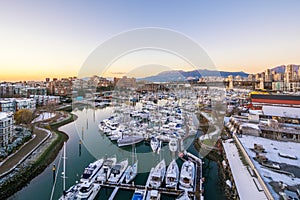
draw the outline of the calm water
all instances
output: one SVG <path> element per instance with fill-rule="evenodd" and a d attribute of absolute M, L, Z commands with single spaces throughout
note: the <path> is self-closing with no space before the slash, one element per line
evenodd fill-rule
<path fill-rule="evenodd" d="M 78 116 L 78 119 L 74 122 L 61 127 L 60 130 L 68 134 L 69 138 L 66 149 L 67 153 L 66 170 L 67 179 L 66 182 L 66 188 L 68 188 L 78 180 L 84 168 L 96 159 L 104 157 L 105 155 L 112 156 L 116 155 L 119 162 L 120 161 L 128 158 L 130 164 L 132 161 L 132 147 L 120 148 L 117 147 L 116 143 L 111 142 L 107 137 L 98 130 L 98 123 L 112 114 L 112 109 L 108 108 L 95 110 L 91 109 L 86 109 L 74 111 L 74 114 Z M 58 199 L 62 193 L 62 180 L 60 177 L 62 166 L 61 164 L 58 170 L 58 177 L 54 189 L 53 189 L 52 166 L 54 164 L 58 167 L 62 153 L 60 152 L 54 161 L 46 168 L 44 172 L 31 181 L 25 188 L 13 195 L 10 199 L 18 200 L 29 199 L 51 199 L 52 189 L 53 191 L 53 199 Z M 153 166 L 154 167 L 163 157 L 168 165 L 172 159 L 176 158 L 168 149 L 166 144 L 159 155 L 154 155 L 151 151 L 149 144 L 141 143 L 136 145 L 137 157 L 139 161 L 139 173 L 135 180 L 135 184 L 145 184 L 150 170 Z M 206 180 L 204 185 L 205 189 L 205 199 L 217 200 L 225 199 L 223 193 L 218 176 L 218 167 L 215 162 L 204 159 L 203 175 L 205 176 Z M 133 192 L 127 191 L 119 190 L 115 198 L 116 199 L 131 199 Z M 112 188 L 102 188 L 98 195 L 98 199 L 108 199 L 108 198 L 112 192 Z M 189 147 L 189 151 L 196 155 L 197 153 L 191 144 L 193 140 L 192 136 L 184 142 L 185 147 Z M 83 140 L 84 145 L 81 145 L 81 152 L 79 149 L 79 139 Z M 167 196 L 163 196 L 163 199 L 173 199 L 176 197 Z M 179 166 L 183 163 L 177 159 Z"/>

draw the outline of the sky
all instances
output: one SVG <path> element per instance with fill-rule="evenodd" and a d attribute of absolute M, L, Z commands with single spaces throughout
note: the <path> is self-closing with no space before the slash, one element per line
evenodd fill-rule
<path fill-rule="evenodd" d="M 133 29 L 147 27 L 158 27 L 177 31 L 192 39 L 199 44 L 213 61 L 217 69 L 229 71 L 243 71 L 249 73 L 255 73 L 263 71 L 268 68 L 284 64 L 300 64 L 299 48 L 300 44 L 300 0 L 253 0 L 249 1 L 219 0 L 192 0 L 188 1 L 176 0 L 109 0 L 88 1 L 76 0 L 65 1 L 55 0 L 49 1 L 27 0 L 0 1 L 0 81 L 17 80 L 42 80 L 46 77 L 55 77 L 59 78 L 72 76 L 76 76 L 89 55 L 101 44 L 119 33 Z M 171 56 L 166 56 L 161 62 L 162 53 L 154 53 L 150 57 L 154 59 L 152 64 L 163 65 L 172 69 L 188 69 L 188 65 Z M 148 57 L 146 50 L 141 57 L 137 52 L 136 56 L 130 55 L 115 62 L 116 72 L 126 71 L 137 64 L 134 60 Z M 144 61 L 138 62 L 139 66 L 149 66 L 152 61 Z"/>

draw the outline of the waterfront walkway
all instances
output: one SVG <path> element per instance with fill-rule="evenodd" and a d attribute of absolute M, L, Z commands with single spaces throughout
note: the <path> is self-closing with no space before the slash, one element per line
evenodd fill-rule
<path fill-rule="evenodd" d="M 226 155 L 234 180 L 237 190 L 238 194 L 240 198 L 245 200 L 249 199 L 262 200 L 268 199 L 262 188 L 259 184 L 256 177 L 251 176 L 245 165 L 244 166 L 240 158 L 238 150 L 234 141 L 230 139 L 223 142 L 223 145 Z"/>
<path fill-rule="evenodd" d="M 33 152 L 45 139 L 49 137 L 49 133 L 41 129 L 37 128 L 35 128 L 33 132 L 33 134 L 36 136 L 28 142 L 17 151 L 17 152 L 10 156 L 1 163 L 0 168 L 0 177 L 4 176 L 5 175 L 11 171 L 21 162 L 29 156 L 29 154 Z"/>

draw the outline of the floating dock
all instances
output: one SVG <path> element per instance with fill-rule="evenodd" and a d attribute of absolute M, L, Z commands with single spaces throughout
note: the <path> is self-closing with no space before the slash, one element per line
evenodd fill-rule
<path fill-rule="evenodd" d="M 113 200 L 119 189 L 119 188 L 120 187 L 116 186 L 109 199 L 109 200 Z M 118 182 L 118 184 L 123 182 L 126 176 L 126 173 L 125 173 L 129 167 L 127 167 L 127 168 Z"/>
<path fill-rule="evenodd" d="M 152 190 L 153 189 L 158 191 L 159 193 L 169 195 L 177 196 L 181 195 L 184 191 L 184 190 L 169 188 L 162 188 L 164 187 L 155 188 L 151 187 L 149 183 L 150 183 L 150 177 L 149 175 L 145 185 L 126 184 L 122 182 L 125 178 L 126 174 L 124 173 L 118 183 L 113 183 L 103 182 L 99 183 L 101 187 L 106 187 L 115 188 L 110 196 L 109 200 L 113 200 L 115 197 L 119 189 L 126 190 L 130 190 L 135 191 L 136 189 L 140 190 L 144 190 L 146 195 L 148 190 Z M 195 200 L 203 200 L 202 179 L 202 160 L 192 154 L 185 151 L 184 153 L 188 158 L 189 159 L 196 164 L 196 176 L 194 182 L 194 186 L 195 184 L 194 190 L 190 192 L 188 192 L 189 196 L 190 197 Z M 153 167 L 150 172 L 150 174 L 154 169 Z"/>

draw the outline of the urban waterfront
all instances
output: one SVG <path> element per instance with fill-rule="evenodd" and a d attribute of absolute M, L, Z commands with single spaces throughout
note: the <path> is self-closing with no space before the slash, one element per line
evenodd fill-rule
<path fill-rule="evenodd" d="M 111 142 L 107 137 L 98 130 L 98 123 L 112 114 L 113 109 L 108 107 L 103 109 L 91 109 L 75 110 L 73 113 L 78 116 L 77 120 L 60 128 L 60 130 L 65 132 L 69 137 L 67 144 L 67 154 L 66 175 L 67 177 L 66 184 L 67 189 L 78 181 L 83 170 L 87 165 L 96 159 L 104 157 L 106 155 L 111 156 L 116 155 L 119 161 L 128 158 L 130 164 L 132 155 L 131 151 L 132 147 L 123 148 L 119 148 L 116 144 Z M 53 178 L 52 167 L 54 163 L 57 167 L 58 173 L 57 179 L 53 193 L 52 199 L 57 199 L 63 194 L 61 173 L 62 169 L 60 160 L 63 154 L 60 152 L 52 163 L 46 168 L 44 172 L 31 181 L 25 188 L 13 195 L 10 199 L 51 199 L 52 188 L 53 184 Z M 168 149 L 166 145 L 158 156 L 151 152 L 150 147 L 147 143 L 136 144 L 137 157 L 139 161 L 139 173 L 135 180 L 135 184 L 145 184 L 150 169 L 163 157 L 168 164 L 175 156 Z M 223 189 L 221 186 L 221 181 L 218 175 L 218 163 L 204 158 L 203 175 L 205 178 L 204 188 L 205 190 L 204 195 L 205 199 L 225 199 Z M 198 154 L 193 145 L 194 136 L 192 136 L 183 143 L 185 147 L 189 146 L 188 150 L 195 155 Z M 102 188 L 98 195 L 98 199 L 108 199 L 113 189 L 109 188 Z M 131 199 L 133 192 L 120 190 L 114 199 Z M 175 197 L 169 196 L 163 196 L 162 199 L 175 199 Z M 78 144 L 81 138 L 84 145 Z M 180 167 L 182 162 L 177 160 Z"/>

